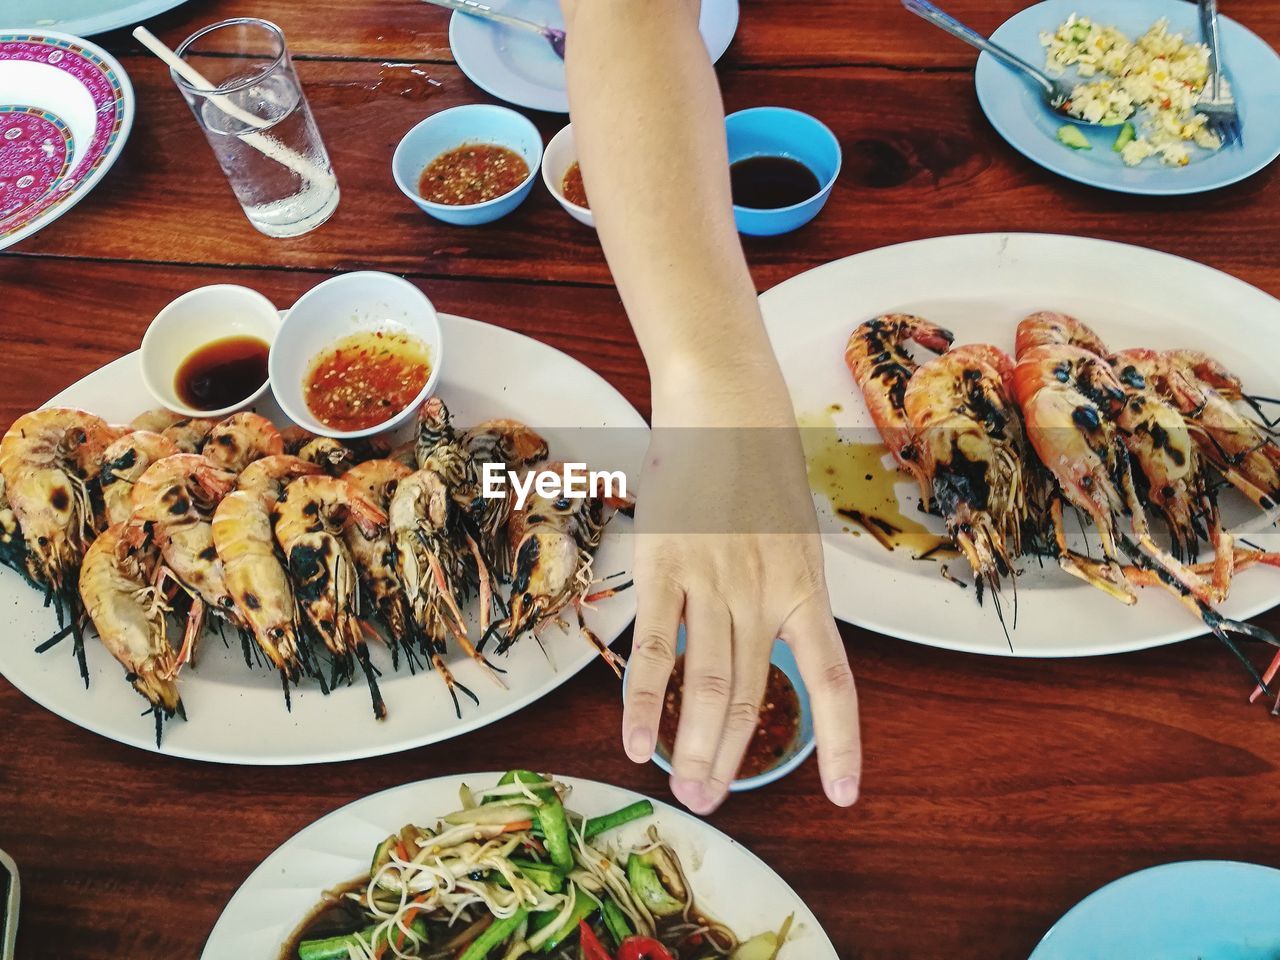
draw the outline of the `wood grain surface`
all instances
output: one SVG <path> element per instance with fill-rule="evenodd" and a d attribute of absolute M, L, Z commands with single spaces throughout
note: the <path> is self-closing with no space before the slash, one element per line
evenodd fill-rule
<path fill-rule="evenodd" d="M 866 753 L 863 801 L 847 812 L 822 799 L 814 761 L 769 789 L 735 798 L 710 820 L 766 859 L 815 910 L 843 958 L 1024 959 L 1053 921 L 1090 890 L 1133 869 L 1184 858 L 1239 858 L 1280 866 L 1280 730 L 1263 705 L 1246 705 L 1247 678 L 1213 640 L 1120 657 L 1017 662 L 943 652 L 843 627 L 860 685 Z M 171 44 L 215 18 L 264 15 L 284 25 L 344 191 L 337 216 L 307 238 L 271 242 L 248 227 L 167 73 L 123 32 L 104 38 L 135 81 L 139 116 L 120 162 L 74 212 L 0 256 L 0 424 L 135 346 L 153 313 L 182 291 L 211 282 L 245 283 L 284 306 L 328 274 L 356 268 L 388 269 L 414 278 L 441 308 L 540 337 L 595 368 L 647 414 L 647 374 L 592 232 L 571 221 L 541 189 L 511 218 L 473 231 L 445 227 L 420 215 L 390 181 L 389 154 L 406 128 L 444 105 L 487 100 L 451 63 L 444 13 L 411 0 L 193 0 L 151 24 Z M 60 720 L 0 680 L 0 845 L 19 861 L 24 889 L 19 958 L 194 958 L 235 887 L 278 844 L 326 811 L 377 790 L 433 775 L 520 765 L 601 779 L 667 798 L 659 770 L 629 764 L 617 743 L 620 687 L 598 663 L 541 703 L 462 739 L 382 759 L 291 769 L 238 768 L 175 760 L 120 746 Z M 1125 197 L 1070 184 L 1033 166 L 996 137 L 972 97 L 972 54 L 888 2 L 745 0 L 739 34 L 719 68 L 728 109 L 776 103 L 816 112 L 840 135 L 847 163 L 826 212 L 792 237 L 746 243 L 760 289 L 825 261 L 885 244 L 948 233 L 1018 230 L 1072 233 L 1137 243 L 1206 261 L 1280 296 L 1280 264 L 1274 249 L 1280 206 L 1276 169 L 1209 196 L 1172 200 Z M 1241 0 L 1228 10 L 1274 46 L 1280 42 L 1280 6 L 1261 0 Z M 958 0 L 950 8 L 980 29 L 991 30 L 1019 5 Z M 564 119 L 536 115 L 546 136 Z"/>

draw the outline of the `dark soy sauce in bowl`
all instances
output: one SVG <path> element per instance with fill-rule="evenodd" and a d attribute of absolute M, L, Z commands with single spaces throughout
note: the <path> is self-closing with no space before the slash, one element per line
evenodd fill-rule
<path fill-rule="evenodd" d="M 269 344 L 259 338 L 250 336 L 232 336 L 205 344 L 185 359 L 177 371 L 174 383 L 175 391 L 182 403 L 193 409 L 204 411 L 220 410 L 246 400 L 258 391 L 267 380 Z"/>
<path fill-rule="evenodd" d="M 789 157 L 764 155 L 745 158 L 730 165 L 732 198 L 735 205 L 755 209 L 776 209 L 791 206 L 808 200 L 818 194 L 822 186 L 817 176 L 804 164 Z"/>

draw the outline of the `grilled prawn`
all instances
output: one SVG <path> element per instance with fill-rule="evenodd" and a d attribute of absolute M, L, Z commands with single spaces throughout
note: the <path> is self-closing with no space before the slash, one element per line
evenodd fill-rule
<path fill-rule="evenodd" d="M 1202 535 L 1212 540 L 1218 548 L 1231 549 L 1220 524 L 1216 504 L 1209 492 L 1207 479 L 1190 430 L 1180 411 L 1160 395 L 1149 378 L 1150 368 L 1137 357 L 1144 351 L 1110 352 L 1099 336 L 1084 323 L 1068 315 L 1049 311 L 1030 315 L 1019 323 L 1016 340 L 1019 356 L 1040 345 L 1065 344 L 1091 352 L 1111 363 L 1125 400 L 1116 406 L 1110 396 L 1101 398 L 1104 405 L 1114 409 L 1114 418 L 1129 454 L 1137 468 L 1136 477 L 1139 499 L 1153 507 L 1163 518 L 1171 534 L 1173 557 L 1183 561 L 1196 560 Z"/>
<path fill-rule="evenodd" d="M 137 691 L 151 704 L 156 726 L 156 741 L 159 746 L 163 720 L 177 714 L 185 717 L 176 682 L 182 659 L 168 641 L 165 617 L 167 610 L 161 591 L 153 584 L 159 558 L 153 545 L 130 546 L 124 524 L 116 524 L 106 530 L 89 546 L 80 569 L 78 587 L 90 619 L 104 646 L 125 668 L 127 677 Z"/>
<path fill-rule="evenodd" d="M 238 473 L 256 459 L 284 453 L 284 439 L 279 430 L 270 420 L 258 414 L 250 412 L 241 412 L 230 416 L 216 424 L 211 430 L 201 449 L 204 455 L 217 466 Z"/>
<path fill-rule="evenodd" d="M 278 553 L 270 514 L 285 486 L 298 477 L 321 473 L 319 466 L 287 455 L 274 455 L 253 462 L 237 479 L 237 489 L 223 498 L 213 514 L 211 529 L 214 546 L 223 567 L 227 588 L 257 645 L 281 674 L 287 703 L 289 682 L 297 682 L 309 667 L 306 647 L 300 636 L 297 606 L 288 574 Z"/>
<path fill-rule="evenodd" d="M 549 452 L 547 441 L 529 426 L 511 419 L 490 419 L 472 426 L 462 436 L 461 443 L 480 473 L 486 463 L 499 464 L 505 477 L 508 471 L 518 471 L 533 463 L 545 460 Z M 513 510 L 513 502 L 506 487 L 507 496 L 484 498 L 476 518 L 481 550 L 488 568 L 494 571 L 506 571 L 510 566 L 509 539 L 504 535 Z"/>
<path fill-rule="evenodd" d="M 921 492 L 942 514 L 950 537 L 971 565 L 980 590 L 983 582 L 997 592 L 1002 578 L 1013 575 L 1012 560 L 1020 551 L 1020 537 L 1027 510 L 1022 478 L 1026 449 L 1018 411 L 1004 386 L 1013 367 L 1009 358 L 995 347 L 984 344 L 969 344 L 953 349 L 919 367 L 910 378 L 904 394 L 904 409 L 915 449 L 914 461 L 930 484 Z"/>
<path fill-rule="evenodd" d="M 352 522 L 373 536 L 386 521 L 386 515 L 345 480 L 324 475 L 302 476 L 289 483 L 272 512 L 275 536 L 286 557 L 298 602 L 311 629 L 316 633 L 333 656 L 333 681 L 353 678 L 353 657 L 365 674 L 376 718 L 384 718 L 386 712 L 365 641 L 364 627 L 359 618 L 359 588 L 356 570 L 342 533 L 345 526 Z"/>
<path fill-rule="evenodd" d="M 882 438 L 899 465 L 917 480 L 927 510 L 931 479 L 920 461 L 920 453 L 904 409 L 906 386 L 918 365 L 904 347 L 909 340 L 939 354 L 946 353 L 955 338 L 952 333 L 919 317 L 907 314 L 886 314 L 861 324 L 849 337 L 844 354 L 845 363 L 862 392 L 869 412 Z"/>
<path fill-rule="evenodd" d="M 1210 357 L 1194 351 L 1176 350 L 1153 356 L 1151 351 L 1144 354 L 1156 384 L 1180 409 L 1197 430 L 1196 437 L 1203 456 L 1218 469 L 1228 481 L 1265 511 L 1273 513 L 1280 504 L 1280 446 L 1266 429 L 1238 410 L 1235 404 L 1246 399 L 1239 379 Z"/>
<path fill-rule="evenodd" d="M 393 653 L 402 648 L 412 670 L 415 662 L 414 643 L 415 630 L 397 563 L 395 547 L 388 528 L 380 528 L 374 533 L 353 525 L 344 528 L 344 535 L 365 591 L 390 635 Z M 343 475 L 343 479 L 385 513 L 389 511 L 392 496 L 399 482 L 413 472 L 396 461 L 381 459 L 367 461 L 351 468 Z"/>
<path fill-rule="evenodd" d="M 205 418 L 181 418 L 157 431 L 170 440 L 178 447 L 179 452 L 193 454 L 201 451 L 213 428 L 217 425 L 218 421 Z M 158 417 L 148 416 L 143 422 L 160 423 Z"/>
<path fill-rule="evenodd" d="M 626 662 L 606 646 L 585 624 L 581 610 L 583 605 L 625 589 L 625 585 L 594 593 L 593 558 L 604 534 L 607 507 L 630 511 L 634 505 L 630 500 L 609 501 L 597 496 L 547 498 L 532 491 L 523 509 L 514 511 L 507 529 L 513 561 L 507 619 L 494 623 L 494 631 L 503 631 L 497 650 L 503 652 L 526 630 L 536 635 L 548 624 L 559 620 L 566 607 L 573 606 L 581 632 L 619 677 Z M 565 464 L 552 461 L 531 469 L 563 474 Z"/>
<path fill-rule="evenodd" d="M 136 429 L 110 444 L 102 454 L 99 476 L 99 485 L 102 492 L 108 524 L 125 523 L 132 514 L 132 487 L 153 462 L 179 452 L 177 445 L 162 434 L 145 430 Z"/>
<path fill-rule="evenodd" d="M 235 486 L 235 474 L 218 468 L 199 454 L 177 454 L 154 462 L 135 483 L 131 494 L 134 511 L 124 535 L 135 549 L 153 541 L 158 545 L 164 563 L 160 572 L 176 581 L 192 600 L 182 647 L 182 658 L 189 659 L 209 611 L 240 629 L 246 626 L 226 583 L 224 569 L 212 540 L 211 518 L 218 503 Z"/>
<path fill-rule="evenodd" d="M 92 414 L 74 408 L 45 408 L 19 417 L 0 441 L 0 475 L 15 524 L 20 528 L 31 556 L 28 568 L 49 589 L 57 609 L 59 625 L 71 628 L 80 672 L 87 687 L 88 677 L 80 628 L 82 609 L 76 586 L 81 560 L 96 531 L 91 477 L 96 477 L 97 465 L 105 448 L 118 437 L 120 432 Z"/>

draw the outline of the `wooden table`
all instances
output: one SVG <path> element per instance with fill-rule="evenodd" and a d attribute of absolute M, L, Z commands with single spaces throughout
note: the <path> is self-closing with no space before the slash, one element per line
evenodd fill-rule
<path fill-rule="evenodd" d="M 1023 958 L 1058 915 L 1096 886 L 1139 867 L 1186 858 L 1238 858 L 1280 864 L 1280 729 L 1260 705 L 1245 706 L 1246 677 L 1210 640 L 1104 660 L 1006 661 L 942 652 L 845 628 L 861 691 L 866 752 L 864 799 L 850 812 L 823 800 L 814 763 L 766 791 L 735 799 L 710 820 L 762 856 L 810 903 L 844 958 Z M 66 217 L 0 256 L 0 323 L 4 344 L 2 424 L 136 344 L 153 313 L 182 291 L 215 281 L 249 284 L 283 306 L 329 274 L 371 266 L 408 275 L 443 309 L 528 332 L 587 362 L 647 412 L 647 375 L 592 232 L 569 220 L 540 186 L 516 214 L 488 228 L 454 229 L 425 218 L 398 193 L 389 174 L 389 155 L 402 132 L 431 111 L 486 98 L 450 62 L 445 13 L 407 0 L 194 0 L 150 25 L 173 46 L 198 26 L 231 15 L 264 15 L 283 25 L 343 188 L 342 204 L 330 223 L 301 240 L 269 241 L 247 224 L 165 70 L 122 32 L 104 38 L 134 80 L 138 115 L 124 155 L 94 193 Z M 25 883 L 19 956 L 83 958 L 194 957 L 234 888 L 271 849 L 321 814 L 378 789 L 437 774 L 520 765 L 609 780 L 662 798 L 669 794 L 657 768 L 631 766 L 618 747 L 619 686 L 599 662 L 542 703 L 457 741 L 372 761 L 287 769 L 232 768 L 174 760 L 121 746 L 66 723 L 0 682 L 0 844 L 19 861 Z M 832 126 L 846 149 L 846 167 L 822 217 L 795 236 L 746 244 L 760 290 L 832 258 L 923 236 L 988 230 L 1055 231 L 1139 243 L 1205 261 L 1280 296 L 1280 264 L 1271 241 L 1280 222 L 1280 167 L 1213 194 L 1174 201 L 1116 195 L 1075 185 L 1034 167 L 995 136 L 972 97 L 972 53 L 886 2 L 744 0 L 741 30 L 719 69 L 728 109 L 775 103 L 813 111 Z M 1280 5 L 1238 0 L 1230 13 L 1280 46 Z M 1019 4 L 955 0 L 956 14 L 990 31 Z M 563 119 L 534 117 L 547 136 Z"/>

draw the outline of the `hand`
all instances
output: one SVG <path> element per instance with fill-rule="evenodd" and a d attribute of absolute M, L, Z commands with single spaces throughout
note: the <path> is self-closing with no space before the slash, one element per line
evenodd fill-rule
<path fill-rule="evenodd" d="M 677 628 L 683 619 L 687 635 L 682 709 L 673 756 L 672 793 L 693 812 L 709 814 L 724 801 L 754 732 L 767 679 L 770 651 L 776 636 L 791 644 L 812 702 L 823 785 L 831 802 L 848 807 L 858 797 L 861 759 L 856 692 L 843 644 L 830 612 L 821 546 L 798 434 L 786 391 L 769 390 L 770 375 L 739 371 L 715 382 L 655 395 L 652 439 L 638 489 L 635 577 L 638 605 L 623 722 L 624 748 L 633 762 L 648 762 L 654 749 L 666 686 L 673 667 Z"/>

